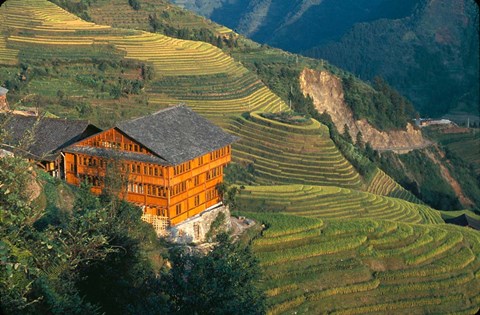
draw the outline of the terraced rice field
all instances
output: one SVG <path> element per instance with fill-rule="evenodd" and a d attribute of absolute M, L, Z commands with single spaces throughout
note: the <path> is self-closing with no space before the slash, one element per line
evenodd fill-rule
<path fill-rule="evenodd" d="M 408 191 L 401 186 L 385 173 L 382 170 L 378 169 L 377 170 L 367 189 L 368 192 L 379 195 L 386 196 L 403 199 L 412 202 L 417 203 L 421 203 L 421 201 Z"/>
<path fill-rule="evenodd" d="M 17 64 L 18 60 L 18 51 L 14 49 L 11 49 L 7 48 L 7 43 L 5 37 L 3 37 L 0 33 L 0 64 L 7 65 L 13 65 Z M 0 15 L 0 21 L 2 17 Z"/>
<path fill-rule="evenodd" d="M 233 146 L 233 157 L 237 162 L 242 161 L 254 163 L 256 174 L 256 182 L 261 185 L 290 184 L 294 183 L 316 185 L 330 185 L 351 188 L 359 188 L 361 184 L 361 178 L 351 164 L 343 157 L 329 137 L 328 128 L 317 121 L 311 119 L 311 124 L 306 126 L 295 126 L 264 118 L 257 112 L 253 112 L 249 119 L 238 117 L 232 120 L 228 128 L 231 133 L 238 136 L 242 139 Z"/>
<path fill-rule="evenodd" d="M 447 313 L 464 314 L 474 314 L 480 309 L 480 232 L 449 225 L 421 225 L 382 220 L 359 219 L 355 220 L 322 220 L 275 214 L 246 213 L 244 214 L 263 223 L 268 227 L 253 244 L 254 251 L 259 259 L 264 273 L 263 282 L 270 314 L 364 314 L 368 313 L 397 314 L 443 314 Z"/>
<path fill-rule="evenodd" d="M 53 4 L 45 0 L 10 0 L 0 10 L 5 23 L 4 28 L 10 30 L 4 44 L 0 43 L 0 56 L 9 56 L 15 49 L 20 51 L 20 56 L 26 61 L 33 59 L 49 60 L 59 58 L 72 60 L 105 57 L 109 54 L 116 54 L 128 59 L 138 60 L 153 65 L 156 80 L 146 90 L 153 95 L 149 103 L 157 106 L 184 103 L 219 123 L 225 124 L 226 116 L 248 110 L 264 110 L 273 112 L 286 109 L 285 103 L 273 93 L 252 73 L 221 50 L 204 42 L 181 40 L 147 32 L 113 28 L 84 21 Z M 211 91 L 203 95 L 197 92 Z"/>
<path fill-rule="evenodd" d="M 246 186 L 238 196 L 238 204 L 240 209 L 247 211 L 260 208 L 266 211 L 281 212 L 301 216 L 328 219 L 369 218 L 412 223 L 444 223 L 439 212 L 426 206 L 412 203 L 396 198 L 386 197 L 360 191 L 336 187 L 324 186 L 287 185 L 283 186 Z"/>
<path fill-rule="evenodd" d="M 205 18 L 196 15 L 191 12 L 183 10 L 173 5 L 169 1 L 157 0 L 141 0 L 141 10 L 137 11 L 131 8 L 127 1 L 121 0 L 97 0 L 91 4 L 89 12 L 92 18 L 96 23 L 104 25 L 110 25 L 114 27 L 134 29 L 146 29 L 149 25 L 149 15 L 156 14 L 159 19 L 167 25 L 172 26 L 178 29 L 186 28 L 195 30 L 206 29 L 214 31 L 215 35 L 227 35 L 233 32 L 232 30 L 224 26 L 219 25 Z"/>

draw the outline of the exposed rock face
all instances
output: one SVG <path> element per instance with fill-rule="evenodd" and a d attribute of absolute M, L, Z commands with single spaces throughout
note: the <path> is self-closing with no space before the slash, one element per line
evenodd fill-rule
<path fill-rule="evenodd" d="M 174 227 L 170 228 L 168 237 L 170 241 L 177 243 L 183 243 L 183 244 L 204 242 L 206 233 L 210 230 L 210 226 L 220 213 L 225 213 L 225 218 L 224 229 L 229 230 L 232 226 L 230 218 L 230 212 L 228 207 L 222 205 L 204 211 L 197 215 L 182 222 Z"/>
<path fill-rule="evenodd" d="M 410 124 L 407 125 L 406 130 L 396 130 L 387 132 L 378 130 L 369 124 L 365 119 L 355 120 L 352 112 L 344 100 L 344 95 L 342 83 L 340 79 L 327 71 L 316 71 L 308 69 L 304 69 L 300 76 L 300 84 L 304 95 L 310 95 L 314 102 L 315 107 L 320 113 L 327 112 L 331 117 L 339 132 L 343 133 L 345 123 L 349 128 L 351 137 L 355 141 L 357 133 L 361 131 L 365 142 L 369 142 L 374 149 L 379 150 L 391 150 L 400 153 L 405 153 L 415 149 L 426 147 L 431 144 L 428 140 L 424 139 L 420 131 Z"/>

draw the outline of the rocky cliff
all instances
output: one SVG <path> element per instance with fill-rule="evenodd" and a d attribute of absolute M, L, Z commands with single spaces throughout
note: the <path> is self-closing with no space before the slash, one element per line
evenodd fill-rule
<path fill-rule="evenodd" d="M 355 120 L 352 111 L 345 102 L 342 82 L 339 78 L 327 71 L 317 71 L 306 69 L 300 74 L 300 82 L 301 88 L 305 96 L 308 95 L 313 99 L 316 109 L 321 113 L 326 112 L 330 115 L 338 130 L 343 134 L 345 124 L 349 127 L 351 137 L 355 140 L 358 132 L 362 133 L 365 142 L 369 142 L 374 149 L 379 150 L 391 150 L 400 153 L 408 152 L 414 149 L 427 147 L 431 143 L 423 137 L 421 131 L 410 124 L 407 125 L 405 130 L 381 131 L 376 129 L 365 120 Z"/>

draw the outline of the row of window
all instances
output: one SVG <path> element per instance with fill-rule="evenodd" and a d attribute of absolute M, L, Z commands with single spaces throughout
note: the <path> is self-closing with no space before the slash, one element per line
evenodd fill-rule
<path fill-rule="evenodd" d="M 98 166 L 102 168 L 106 167 L 106 161 L 102 160 L 104 159 L 99 159 L 91 157 L 87 157 L 79 156 L 79 165 L 90 166 L 94 166 L 94 167 Z M 74 166 L 72 163 L 71 168 L 72 171 L 74 167 Z"/>
<path fill-rule="evenodd" d="M 98 140 L 94 140 L 93 143 L 89 142 L 94 145 L 92 146 L 99 147 L 115 149 L 121 149 L 122 145 L 120 142 L 110 141 L 99 139 Z M 137 144 L 131 143 L 125 143 L 123 146 L 124 151 L 139 152 L 146 153 L 146 149 Z"/>
<path fill-rule="evenodd" d="M 206 173 L 206 179 L 209 180 L 222 175 L 222 171 L 223 167 L 221 166 L 220 166 L 212 169 Z"/>
<path fill-rule="evenodd" d="M 184 181 L 180 183 L 173 186 L 171 192 L 171 196 L 174 196 L 179 194 L 185 192 L 187 188 L 186 181 Z"/>
<path fill-rule="evenodd" d="M 215 188 L 213 188 L 206 191 L 206 201 L 209 201 L 214 199 L 218 197 L 218 190 Z"/>
<path fill-rule="evenodd" d="M 138 183 L 134 182 L 129 182 L 127 186 L 127 191 L 130 192 L 141 194 L 145 194 L 145 193 L 150 196 L 153 196 L 166 198 L 167 196 L 167 188 L 163 186 L 159 186 L 155 185 Z"/>
<path fill-rule="evenodd" d="M 167 216 L 167 209 L 163 207 L 157 207 L 156 210 L 156 215 L 159 216 Z M 175 211 L 176 215 L 180 215 L 182 211 L 182 203 L 180 203 L 175 206 Z M 200 204 L 200 195 L 196 195 L 194 198 L 194 204 L 195 206 L 199 206 Z"/>
<path fill-rule="evenodd" d="M 109 148 L 120 149 L 121 147 L 121 143 L 119 142 L 114 142 L 103 140 L 94 140 L 93 143 L 94 146 L 98 147 Z"/>
<path fill-rule="evenodd" d="M 163 174 L 162 168 L 154 165 L 142 165 L 138 163 L 134 163 L 130 164 L 126 163 L 122 165 L 122 171 L 126 172 L 127 171 L 136 174 L 140 174 L 152 176 L 162 176 Z M 79 156 L 79 164 L 84 166 L 95 167 L 106 168 L 107 164 L 107 160 L 91 157 L 87 157 Z M 70 169 L 73 173 L 75 169 L 74 164 L 70 164 Z"/>
<path fill-rule="evenodd" d="M 218 150 L 214 151 L 210 153 L 210 160 L 214 160 L 224 156 L 230 153 L 230 146 L 229 146 L 222 148 Z"/>
<path fill-rule="evenodd" d="M 189 161 L 185 163 L 183 163 L 174 167 L 174 176 L 184 173 L 190 170 L 191 168 L 191 162 Z"/>
<path fill-rule="evenodd" d="M 90 185 L 94 187 L 98 187 L 103 186 L 103 180 L 97 176 L 88 175 L 82 174 L 79 175 L 80 182 L 86 182 Z"/>
<path fill-rule="evenodd" d="M 131 164 L 127 163 L 122 165 L 122 170 L 131 172 L 133 174 L 140 174 L 152 176 L 162 176 L 163 174 L 162 167 L 160 167 L 153 165 L 143 165 L 143 169 L 141 164 L 133 163 Z"/>

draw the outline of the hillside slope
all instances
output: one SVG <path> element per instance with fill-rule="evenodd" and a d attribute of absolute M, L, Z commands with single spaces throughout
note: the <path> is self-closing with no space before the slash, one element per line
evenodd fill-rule
<path fill-rule="evenodd" d="M 344 126 L 348 125 L 350 136 L 355 139 L 358 132 L 362 133 L 364 142 L 369 142 L 372 147 L 377 150 L 390 150 L 398 152 L 407 152 L 416 149 L 425 147 L 431 144 L 428 140 L 424 139 L 420 130 L 414 128 L 412 124 L 407 124 L 406 130 L 400 130 L 382 131 L 377 129 L 373 126 L 365 119 L 355 119 L 351 108 L 345 103 L 343 85 L 341 80 L 327 71 L 318 72 L 306 68 L 301 74 L 300 78 L 300 82 L 303 93 L 310 96 L 313 100 L 315 107 L 320 113 L 327 112 L 331 117 L 340 132 L 344 134 Z"/>
<path fill-rule="evenodd" d="M 244 190 L 241 190 L 238 199 L 238 209 L 245 211 L 252 209 L 258 209 L 258 211 L 277 212 L 309 217 L 325 219 L 350 219 L 367 218 L 412 223 L 436 224 L 443 223 L 439 212 L 426 206 L 412 203 L 395 198 L 381 196 L 345 188 L 322 186 L 294 185 L 286 185 L 282 186 L 246 186 Z"/>
<path fill-rule="evenodd" d="M 480 262 L 478 254 L 480 250 L 480 236 L 478 232 L 449 225 L 420 225 L 381 220 L 361 219 L 339 220 L 322 220 L 277 214 L 248 212 L 243 214 L 262 222 L 267 227 L 253 243 L 253 248 L 264 270 L 263 285 L 268 297 L 269 314 L 288 314 L 294 312 L 300 314 L 324 313 L 341 314 L 391 313 L 400 314 L 451 313 L 476 314 L 480 307 Z"/>
<path fill-rule="evenodd" d="M 133 66 L 130 84 L 144 87 L 136 92 L 145 97 L 137 102 L 144 107 L 151 107 L 151 111 L 165 106 L 182 102 L 220 123 L 225 122 L 224 116 L 245 111 L 248 105 L 252 109 L 261 109 L 269 111 L 276 111 L 286 107 L 282 100 L 274 94 L 251 72 L 219 49 L 207 43 L 175 39 L 163 35 L 131 30 L 113 28 L 83 21 L 47 1 L 24 1 L 10 0 L 1 7 L 2 20 L 7 21 L 1 25 L 2 37 L 7 47 L 3 50 L 4 54 L 14 52 L 17 56 L 17 64 L 51 65 L 55 61 L 54 67 L 58 68 L 63 67 L 68 70 L 80 62 L 94 68 L 101 67 L 98 63 L 106 64 L 98 74 L 101 80 L 107 70 L 118 68 L 118 64 L 129 66 L 128 60 L 138 64 L 137 69 Z M 105 95 L 105 87 L 100 82 L 79 76 L 78 71 L 64 71 L 58 76 L 59 69 L 53 71 L 38 70 L 30 73 L 33 80 L 21 83 L 31 83 L 39 81 L 36 86 L 43 87 L 41 83 L 62 77 L 63 83 L 68 82 L 92 91 L 90 99 L 101 112 L 106 107 L 115 108 L 113 93 Z M 117 80 L 124 82 L 125 76 L 122 68 L 122 76 Z M 144 74 L 149 67 L 153 69 L 148 75 Z M 41 88 L 34 91 L 43 92 Z M 28 92 L 25 88 L 23 95 Z M 137 83 L 141 80 L 148 81 Z"/>

